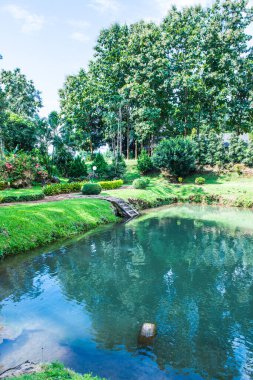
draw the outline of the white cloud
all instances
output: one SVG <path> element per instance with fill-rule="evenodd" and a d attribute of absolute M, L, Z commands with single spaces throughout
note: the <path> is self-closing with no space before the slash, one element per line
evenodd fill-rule
<path fill-rule="evenodd" d="M 90 39 L 87 35 L 81 32 L 73 32 L 70 36 L 73 40 L 84 43 L 88 42 Z"/>
<path fill-rule="evenodd" d="M 13 4 L 9 4 L 11 5 L 6 5 L 3 9 L 11 15 L 14 19 L 19 20 L 23 23 L 22 24 L 21 31 L 25 33 L 41 30 L 45 22 L 45 21 L 44 17 L 37 14 L 33 13 L 30 12 L 25 9 Z"/>
<path fill-rule="evenodd" d="M 102 11 L 117 11 L 119 8 L 119 4 L 117 0 L 91 0 L 89 4 L 92 7 L 97 10 Z"/>
<path fill-rule="evenodd" d="M 85 29 L 90 26 L 90 23 L 86 21 L 82 20 L 78 20 L 72 19 L 67 21 L 67 24 L 76 29 L 80 30 Z"/>

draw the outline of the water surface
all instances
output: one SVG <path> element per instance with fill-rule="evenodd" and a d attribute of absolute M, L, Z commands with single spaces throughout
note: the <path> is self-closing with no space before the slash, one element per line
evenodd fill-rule
<path fill-rule="evenodd" d="M 154 211 L 130 223 L 106 227 L 63 246 L 54 246 L 49 250 L 8 258 L 0 263 L 0 371 L 26 360 L 41 361 L 59 360 L 79 372 L 89 372 L 112 379 L 253 379 L 253 217 L 251 212 L 191 206 Z M 152 347 L 138 347 L 138 333 L 143 322 L 156 322 L 158 333 Z"/>

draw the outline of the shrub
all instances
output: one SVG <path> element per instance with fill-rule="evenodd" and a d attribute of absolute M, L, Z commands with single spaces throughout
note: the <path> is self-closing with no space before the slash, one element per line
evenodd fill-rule
<path fill-rule="evenodd" d="M 97 153 L 93 161 L 92 166 L 96 166 L 96 173 L 98 177 L 102 178 L 106 178 L 108 174 L 109 168 L 109 166 L 105 160 L 103 155 L 101 153 Z"/>
<path fill-rule="evenodd" d="M 5 181 L 0 181 L 0 190 L 4 190 L 8 187 L 8 183 L 4 182 Z"/>
<path fill-rule="evenodd" d="M 69 171 L 68 176 L 74 178 L 82 178 L 87 176 L 87 166 L 86 166 L 84 161 L 78 156 L 71 163 Z"/>
<path fill-rule="evenodd" d="M 124 175 L 126 171 L 126 164 L 124 159 L 123 156 L 119 155 L 113 159 L 111 165 L 109 165 L 108 170 L 107 176 L 109 179 L 122 178 Z"/>
<path fill-rule="evenodd" d="M 169 171 L 171 175 L 179 176 L 186 175 L 195 170 L 195 143 L 189 138 L 178 137 L 173 139 L 165 140 L 159 143 L 155 150 L 152 160 L 154 164 L 154 166 L 160 169 Z"/>
<path fill-rule="evenodd" d="M 7 203 L 18 202 L 18 196 L 5 196 L 1 198 L 1 203 Z"/>
<path fill-rule="evenodd" d="M 99 182 L 99 183 L 103 190 L 110 190 L 118 188 L 120 188 L 123 184 L 124 183 L 123 180 L 119 179 L 121 180 L 107 181 L 103 181 Z"/>
<path fill-rule="evenodd" d="M 235 164 L 233 167 L 233 171 L 235 171 L 238 175 L 242 175 L 245 168 L 246 167 L 242 164 Z"/>
<path fill-rule="evenodd" d="M 143 150 L 138 158 L 137 169 L 138 169 L 140 173 L 145 174 L 150 172 L 154 169 L 153 164 L 151 158 L 150 158 L 145 150 Z"/>
<path fill-rule="evenodd" d="M 38 162 L 37 158 L 22 152 L 14 154 L 10 154 L 0 161 L 0 178 L 5 182 L 10 182 L 10 186 L 14 188 L 22 188 L 30 186 L 32 182 L 36 180 L 40 181 L 43 179 L 47 178 L 47 172 Z"/>
<path fill-rule="evenodd" d="M 182 177 L 178 177 L 178 183 L 183 183 L 183 178 Z"/>
<path fill-rule="evenodd" d="M 46 196 L 51 196 L 60 194 L 64 194 L 74 192 L 80 192 L 83 185 L 83 182 L 71 182 L 73 183 L 60 184 L 56 184 L 48 185 L 44 187 L 43 191 Z"/>
<path fill-rule="evenodd" d="M 18 198 L 18 202 L 23 202 L 34 201 L 41 200 L 45 198 L 45 194 L 43 193 L 36 193 L 38 194 L 34 194 L 20 195 Z"/>
<path fill-rule="evenodd" d="M 133 185 L 135 189 L 145 189 L 148 185 L 149 183 L 150 182 L 143 178 L 137 178 L 139 179 L 135 179 L 133 182 Z"/>
<path fill-rule="evenodd" d="M 101 185 L 98 183 L 86 183 L 82 188 L 82 193 L 85 195 L 97 195 L 101 193 L 102 189 Z"/>
<path fill-rule="evenodd" d="M 206 184 L 205 183 L 205 178 L 201 177 L 197 177 L 195 180 L 195 184 L 200 185 Z"/>

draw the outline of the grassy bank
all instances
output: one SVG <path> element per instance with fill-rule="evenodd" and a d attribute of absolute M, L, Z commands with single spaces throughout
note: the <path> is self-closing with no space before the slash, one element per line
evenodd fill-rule
<path fill-rule="evenodd" d="M 170 182 L 157 173 L 150 176 L 146 176 L 150 181 L 149 186 L 144 190 L 139 190 L 135 189 L 131 186 L 133 179 L 140 177 L 137 168 L 137 162 L 131 159 L 127 163 L 127 171 L 125 179 L 126 188 L 103 192 L 105 194 L 120 197 L 133 203 L 137 208 L 142 209 L 164 205 L 179 202 L 202 203 L 207 204 L 218 204 L 238 207 L 253 208 L 253 176 L 247 175 L 239 175 L 233 172 L 224 174 L 209 173 L 197 174 L 187 177 L 182 185 Z M 205 178 L 205 183 L 202 187 L 195 184 L 195 179 L 200 176 Z"/>
<path fill-rule="evenodd" d="M 87 231 L 99 225 L 116 221 L 117 219 L 113 212 L 111 205 L 108 202 L 95 199 L 73 199 L 71 200 L 46 203 L 21 205 L 16 205 L 0 208 L 0 256 L 19 253 L 41 246 L 46 245 L 61 238 L 67 238 Z"/>
<path fill-rule="evenodd" d="M 68 380 L 102 380 L 101 378 L 97 377 L 92 377 L 94 376 L 88 374 L 84 375 L 80 375 L 70 370 L 64 368 L 61 364 L 56 363 L 51 365 L 46 366 L 42 372 L 33 374 L 29 374 L 17 377 L 11 378 L 14 380 Z"/>

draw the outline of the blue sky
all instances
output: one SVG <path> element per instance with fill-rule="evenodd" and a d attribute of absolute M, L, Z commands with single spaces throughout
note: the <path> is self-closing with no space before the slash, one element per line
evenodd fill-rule
<path fill-rule="evenodd" d="M 162 19 L 171 5 L 175 3 L 178 7 L 200 3 L 205 6 L 213 0 L 105 0 L 0 0 L 0 52 L 4 58 L 0 63 L 0 68 L 9 69 L 20 67 L 29 79 L 33 79 L 36 86 L 42 93 L 44 107 L 41 114 L 45 116 L 52 110 L 58 109 L 58 89 L 62 87 L 66 75 L 75 73 L 82 67 L 86 67 L 89 60 L 92 56 L 95 42 L 101 28 L 107 27 L 114 22 L 123 22 L 130 23 L 141 19 L 158 21 Z"/>

